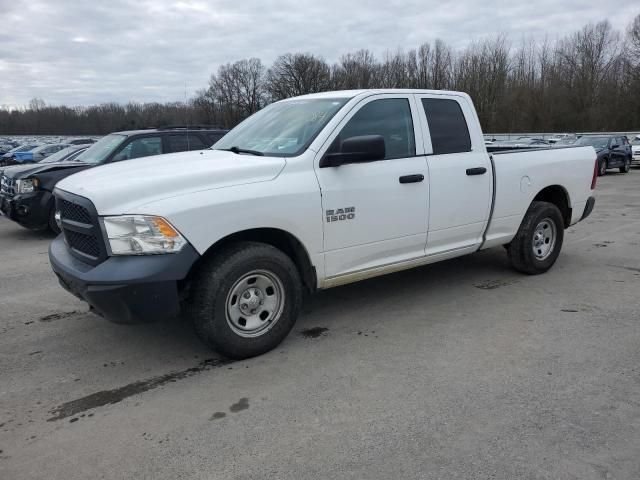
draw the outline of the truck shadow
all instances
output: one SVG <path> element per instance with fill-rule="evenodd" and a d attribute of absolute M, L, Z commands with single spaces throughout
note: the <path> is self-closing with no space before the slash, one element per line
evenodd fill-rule
<path fill-rule="evenodd" d="M 481 252 L 404 271 L 398 272 L 319 292 L 307 302 L 304 312 L 316 316 L 326 316 L 338 311 L 357 307 L 365 304 L 375 309 L 376 305 L 408 301 L 412 303 L 421 298 L 427 301 L 433 298 L 440 298 L 446 293 L 450 294 L 453 288 L 459 288 L 464 285 L 490 289 L 509 284 L 521 276 L 510 267 L 505 251 L 501 246 Z M 308 315 L 304 315 L 299 321 L 299 326 L 306 324 Z"/>
<path fill-rule="evenodd" d="M 446 295 L 454 295 L 454 291 L 464 286 L 491 290 L 512 283 L 522 276 L 510 268 L 506 254 L 501 247 L 466 256 L 366 280 L 318 292 L 304 301 L 302 313 L 287 340 L 288 347 L 294 346 L 292 338 L 296 332 L 322 330 L 328 326 L 339 327 L 345 316 L 354 316 L 364 310 L 369 316 L 384 305 L 414 305 L 424 303 L 426 307 L 433 299 L 441 299 Z M 170 356 L 198 358 L 220 358 L 204 346 L 195 335 L 191 324 L 186 318 L 181 317 L 155 323 L 128 325 L 113 324 L 97 316 L 91 321 L 100 322 L 95 341 L 105 340 L 104 335 L 117 337 L 118 349 L 123 355 L 129 348 L 135 349 L 142 343 L 147 354 L 165 358 L 170 351 Z M 312 339 L 314 335 L 302 335 Z"/>

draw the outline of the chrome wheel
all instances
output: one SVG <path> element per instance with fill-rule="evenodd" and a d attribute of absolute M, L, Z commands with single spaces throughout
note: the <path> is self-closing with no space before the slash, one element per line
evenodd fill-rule
<path fill-rule="evenodd" d="M 259 337 L 271 329 L 281 317 L 284 305 L 285 296 L 282 281 L 272 272 L 264 270 L 255 270 L 246 274 L 234 283 L 227 296 L 226 305 L 226 316 L 229 327 L 238 335 L 244 337 Z"/>
<path fill-rule="evenodd" d="M 555 223 L 549 218 L 545 218 L 539 222 L 535 229 L 533 237 L 532 245 L 534 256 L 539 260 L 543 260 L 547 258 L 554 249 L 557 235 Z"/>

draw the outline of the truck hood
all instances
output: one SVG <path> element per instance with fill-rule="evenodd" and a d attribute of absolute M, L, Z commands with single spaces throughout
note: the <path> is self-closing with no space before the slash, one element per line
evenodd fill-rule
<path fill-rule="evenodd" d="M 13 166 L 5 168 L 3 174 L 10 178 L 25 178 L 33 175 L 62 170 L 75 167 L 75 168 L 88 165 L 80 162 L 59 162 L 55 163 L 41 164 L 38 163 Z"/>
<path fill-rule="evenodd" d="M 161 155 L 135 159 L 97 167 L 80 172 L 60 181 L 55 188 L 91 199 L 100 215 L 114 215 L 128 213 L 147 213 L 139 209 L 144 205 L 155 201 L 179 196 L 200 191 L 211 190 L 238 185 L 272 180 L 281 172 L 287 162 L 282 157 L 263 157 L 216 150 L 204 150 Z"/>

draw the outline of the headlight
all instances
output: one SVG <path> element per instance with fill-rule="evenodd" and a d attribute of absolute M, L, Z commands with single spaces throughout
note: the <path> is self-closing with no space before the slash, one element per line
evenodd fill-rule
<path fill-rule="evenodd" d="M 110 248 L 113 255 L 139 255 L 173 253 L 179 252 L 187 242 L 184 238 L 168 221 L 161 217 L 136 215 L 102 217 Z"/>
<path fill-rule="evenodd" d="M 31 178 L 29 179 L 20 179 L 16 181 L 16 191 L 18 194 L 29 193 L 33 192 L 38 188 L 39 184 L 39 180 L 36 178 Z"/>

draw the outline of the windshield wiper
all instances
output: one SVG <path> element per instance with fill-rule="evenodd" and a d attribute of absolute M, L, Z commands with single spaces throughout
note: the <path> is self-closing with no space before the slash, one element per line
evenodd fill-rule
<path fill-rule="evenodd" d="M 236 154 L 244 153 L 259 156 L 264 156 L 264 153 L 256 150 L 247 149 L 241 148 L 237 146 L 233 146 L 227 149 L 218 149 L 221 150 L 226 151 L 230 151 Z"/>

